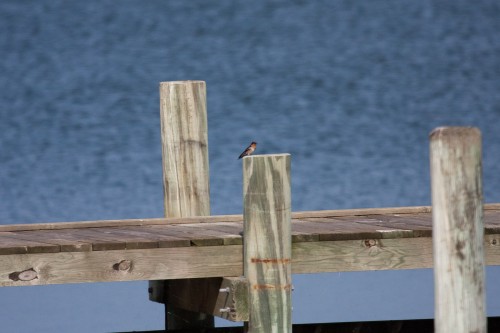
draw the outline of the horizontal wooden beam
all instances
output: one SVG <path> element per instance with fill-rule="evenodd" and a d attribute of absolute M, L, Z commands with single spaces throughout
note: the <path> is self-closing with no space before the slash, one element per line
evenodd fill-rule
<path fill-rule="evenodd" d="M 37 223 L 33 224 L 12 224 L 0 225 L 0 232 L 39 230 L 52 230 L 63 229 L 86 228 L 109 227 L 139 226 L 173 224 L 207 223 L 216 222 L 236 222 L 243 221 L 243 217 L 240 213 L 239 215 L 223 215 L 177 218 L 161 218 L 139 219 L 108 220 L 70 222 Z M 431 206 L 416 206 L 414 207 L 369 208 L 357 209 L 333 210 L 292 212 L 292 219 L 308 218 L 331 217 L 362 216 L 367 215 L 402 214 L 431 213 Z M 484 210 L 500 210 L 500 203 L 484 204 Z"/>
<path fill-rule="evenodd" d="M 217 246 L 128 250 L 77 252 L 68 252 L 33 254 L 7 255 L 0 256 L 0 286 L 37 285 L 71 283 L 147 280 L 179 279 L 190 278 L 217 277 L 221 275 L 234 276 L 242 275 L 242 245 L 237 246 Z M 18 272 L 23 272 L 32 269 L 38 274 L 34 279 L 26 281 L 11 279 Z"/>
<path fill-rule="evenodd" d="M 70 252 L 6 255 L 0 256 L 0 286 L 17 286 L 74 283 L 120 281 L 175 279 L 233 276 L 241 276 L 243 272 L 242 245 L 171 248 L 82 252 Z M 430 237 L 421 238 L 378 239 L 308 242 L 296 243 L 292 244 L 292 273 L 298 274 L 307 273 L 411 269 L 432 268 L 432 241 Z M 500 265 L 500 234 L 485 235 L 484 245 L 487 265 Z"/>

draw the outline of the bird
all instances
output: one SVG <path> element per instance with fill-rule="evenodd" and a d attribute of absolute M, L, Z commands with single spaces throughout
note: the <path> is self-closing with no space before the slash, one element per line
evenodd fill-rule
<path fill-rule="evenodd" d="M 245 156 L 247 156 L 251 154 L 255 151 L 257 143 L 255 142 L 251 142 L 251 144 L 242 152 L 238 158 L 239 159 L 240 159 Z"/>

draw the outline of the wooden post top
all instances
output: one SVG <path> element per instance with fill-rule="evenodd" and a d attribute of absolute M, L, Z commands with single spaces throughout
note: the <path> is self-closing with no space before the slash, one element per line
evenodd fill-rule
<path fill-rule="evenodd" d="M 453 126 L 449 127 L 439 127 L 434 129 L 429 135 L 430 139 L 433 140 L 440 138 L 450 137 L 457 137 L 466 139 L 473 138 L 481 138 L 481 133 L 479 129 L 475 127 L 460 127 Z"/>
<path fill-rule="evenodd" d="M 290 156 L 290 154 L 288 153 L 280 153 L 278 154 L 264 154 L 252 155 L 244 156 L 243 159 L 248 158 L 264 158 L 271 157 Z"/>
<path fill-rule="evenodd" d="M 199 80 L 185 80 L 181 81 L 164 81 L 160 82 L 160 85 L 167 85 L 186 84 L 190 84 L 188 83 L 195 84 L 205 84 L 205 81 Z"/>

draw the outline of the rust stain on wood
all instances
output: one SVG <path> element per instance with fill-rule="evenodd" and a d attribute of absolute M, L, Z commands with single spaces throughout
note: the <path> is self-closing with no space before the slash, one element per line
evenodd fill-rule
<path fill-rule="evenodd" d="M 256 285 L 252 285 L 252 289 L 257 290 L 290 290 L 292 289 L 292 285 L 290 284 L 280 285 L 262 284 L 261 285 L 257 284 Z"/>
<path fill-rule="evenodd" d="M 292 259 L 286 258 L 281 259 L 262 258 L 251 258 L 251 262 L 254 263 L 262 263 L 269 264 L 267 263 L 278 264 L 290 264 L 291 260 Z"/>

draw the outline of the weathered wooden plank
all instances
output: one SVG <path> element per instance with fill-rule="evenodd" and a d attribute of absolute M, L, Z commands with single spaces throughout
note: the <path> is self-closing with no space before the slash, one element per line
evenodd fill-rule
<path fill-rule="evenodd" d="M 297 243 L 292 244 L 293 250 L 293 257 L 292 268 L 293 273 L 310 273 L 356 271 L 386 270 L 432 268 L 432 238 L 422 238 L 379 239 L 365 240 L 330 241 L 319 242 Z"/>
<path fill-rule="evenodd" d="M 0 254 L 6 255 L 10 254 L 33 253 L 51 253 L 60 251 L 60 247 L 56 244 L 45 243 L 37 241 L 26 239 L 25 238 L 10 232 L 2 232 L 0 235 Z"/>
<path fill-rule="evenodd" d="M 199 246 L 222 245 L 237 245 L 242 244 L 242 237 L 239 235 L 229 234 L 225 232 L 209 229 L 211 228 L 202 228 L 192 225 L 175 225 L 173 226 L 169 226 L 169 231 L 177 232 L 177 233 L 185 235 L 191 239 L 192 243 Z"/>
<path fill-rule="evenodd" d="M 121 250 L 127 248 L 126 240 L 121 240 L 98 231 L 99 228 L 87 228 L 83 229 L 75 229 L 67 232 L 68 236 L 71 232 L 76 239 L 80 239 L 91 242 L 93 251 L 100 251 Z"/>
<path fill-rule="evenodd" d="M 45 223 L 21 224 L 14 224 L 0 225 L 0 232 L 15 231 L 44 230 L 76 229 L 81 228 L 111 227 L 134 226 L 143 226 L 173 224 L 207 223 L 218 222 L 243 222 L 243 217 L 241 213 L 236 215 L 222 215 L 191 217 L 153 218 L 143 219 L 104 220 L 92 221 L 59 222 Z"/>
<path fill-rule="evenodd" d="M 113 220 L 88 221 L 72 222 L 41 223 L 33 224 L 14 224 L 0 225 L 0 232 L 17 231 L 42 230 L 76 229 L 80 228 L 103 227 L 140 226 L 174 224 L 204 223 L 221 222 L 239 222 L 243 221 L 243 216 L 239 214 L 237 215 L 201 216 L 197 217 L 165 218 L 135 219 Z M 431 208 L 426 206 L 421 207 L 403 207 L 381 208 L 332 210 L 292 212 L 292 220 L 304 218 L 323 217 L 331 217 L 360 216 L 394 214 L 401 214 L 401 218 L 406 214 L 427 213 L 431 213 Z M 483 205 L 485 217 L 490 212 L 495 215 L 500 213 L 500 203 L 495 204 L 487 204 Z"/>
<path fill-rule="evenodd" d="M 182 247 L 191 246 L 191 241 L 187 238 L 182 238 L 176 237 L 170 234 L 166 233 L 160 232 L 155 228 L 151 228 L 148 226 L 131 226 L 127 227 L 114 228 L 120 233 L 124 233 L 129 235 L 133 235 L 147 240 L 148 239 L 154 240 L 158 245 L 158 247 Z"/>
<path fill-rule="evenodd" d="M 337 235 L 337 240 L 344 239 L 349 239 L 355 236 L 346 229 L 344 233 L 339 232 L 339 227 L 331 226 L 330 223 L 318 223 L 302 219 L 301 221 L 292 221 L 292 232 L 301 232 L 307 235 L 311 235 L 315 237 L 317 241 L 324 240 L 324 238 L 335 234 Z"/>
<path fill-rule="evenodd" d="M 241 223 L 236 224 L 224 223 L 216 223 L 204 224 L 196 224 L 182 225 L 182 228 L 193 234 L 198 236 L 199 238 L 204 237 L 215 237 L 221 239 L 224 245 L 240 245 L 243 243 L 243 239 L 241 235 L 242 231 L 243 224 Z"/>
<path fill-rule="evenodd" d="M 431 206 L 414 206 L 412 207 L 398 207 L 376 208 L 344 209 L 346 210 L 330 210 L 314 211 L 296 212 L 292 213 L 292 218 L 301 218 L 324 217 L 331 217 L 354 216 L 374 215 L 393 214 L 404 214 L 427 213 L 431 212 Z"/>
<path fill-rule="evenodd" d="M 292 223 L 292 242 L 309 241 L 319 241 L 319 234 L 323 235 L 321 240 L 342 239 L 361 239 L 370 237 L 380 238 L 381 236 L 358 233 L 363 231 L 359 225 L 381 226 L 369 230 L 381 231 L 382 237 L 395 236 L 389 229 L 404 230 L 412 230 L 415 237 L 428 237 L 432 233 L 429 214 L 386 214 L 384 215 L 350 216 L 339 217 L 294 219 Z M 26 253 L 30 242 L 39 242 L 32 245 L 38 245 L 46 248 L 48 244 L 59 245 L 62 251 L 91 251 L 92 242 L 96 243 L 96 249 L 104 250 L 109 249 L 122 249 L 127 248 L 127 241 L 120 236 L 112 236 L 98 230 L 109 230 L 105 228 L 83 228 L 93 230 L 92 236 L 79 232 L 82 228 L 45 230 L 19 231 L 10 232 L 10 237 L 15 236 L 19 239 L 25 239 L 29 242 L 21 243 L 17 242 L 11 246 L 12 242 L 0 242 L 0 254 Z M 189 238 L 198 233 L 177 234 L 178 238 L 169 232 L 169 226 L 162 225 L 156 226 L 148 225 L 144 226 L 137 226 L 111 227 L 118 234 L 126 234 L 136 237 L 129 241 L 129 248 L 133 247 L 133 240 L 145 241 L 148 247 L 157 247 L 149 245 L 150 241 L 157 242 L 159 247 L 191 246 L 191 242 Z M 239 222 L 213 222 L 209 224 L 188 224 L 191 230 L 209 230 L 220 232 L 219 236 L 207 235 L 207 244 L 240 244 L 241 240 L 239 236 L 243 224 Z M 490 234 L 500 234 L 500 211 L 490 210 L 485 210 L 485 233 Z M 194 243 L 202 246 L 204 237 L 193 238 Z M 409 234 L 395 235 L 399 237 L 407 237 Z M 323 220 L 317 224 L 304 224 Z M 342 226 L 341 230 L 336 230 L 338 226 Z M 214 241 L 209 238 L 220 238 Z M 344 221 L 339 225 L 338 220 Z M 138 247 L 138 242 L 134 247 Z"/>
<path fill-rule="evenodd" d="M 294 212 L 292 214 L 292 219 L 296 218 L 313 217 L 331 217 L 354 216 L 379 215 L 392 214 L 415 214 L 432 213 L 432 206 L 410 206 L 408 207 L 398 207 L 376 208 L 347 209 L 339 210 L 328 210 L 314 211 Z M 483 205 L 484 211 L 491 210 L 495 210 L 500 211 L 500 203 L 491 203 Z"/>
<path fill-rule="evenodd" d="M 45 253 L 41 254 L 17 254 L 0 256 L 0 286 L 37 285 L 68 283 L 174 279 L 231 276 L 241 276 L 243 272 L 242 260 L 243 252 L 241 245 L 225 246 L 167 248 L 132 250 Z M 311 273 L 378 270 L 419 269 L 432 267 L 432 239 L 428 237 L 415 238 L 360 240 L 292 243 L 292 274 Z M 485 256 L 487 265 L 500 265 L 500 234 L 485 236 Z M 37 279 L 27 282 L 9 280 L 10 274 L 27 270 L 34 268 L 41 276 Z M 122 261 L 131 261 L 131 271 L 120 271 L 115 269 Z"/>
<path fill-rule="evenodd" d="M 293 234 L 292 238 L 294 242 L 305 241 L 319 241 L 319 234 L 327 235 L 334 233 L 326 223 L 340 219 L 350 224 L 345 224 L 345 229 L 341 232 L 349 232 L 350 228 L 360 224 L 369 224 L 389 228 L 396 228 L 413 230 L 415 236 L 425 237 L 430 236 L 431 230 L 428 225 L 428 214 L 410 215 L 401 216 L 395 215 L 370 215 L 366 217 L 346 217 L 326 218 L 318 230 L 304 224 L 304 220 L 295 219 L 292 223 Z M 120 241 L 120 237 L 110 237 L 103 234 L 99 236 L 106 236 L 105 240 L 96 240 L 94 231 L 93 237 L 81 235 L 77 230 L 67 229 L 53 230 L 25 231 L 12 232 L 10 236 L 19 235 L 18 239 L 23 238 L 30 242 L 46 243 L 59 245 L 62 251 L 89 251 L 93 242 L 102 242 L 105 250 L 111 244 L 114 249 L 127 248 L 126 242 Z M 114 228 L 118 233 L 131 231 L 134 235 L 140 238 L 144 237 L 144 241 L 158 241 L 160 247 L 190 246 L 189 235 L 182 235 L 182 238 L 174 237 L 165 226 L 158 226 L 158 229 L 147 226 L 133 226 L 135 227 Z M 485 210 L 486 225 L 485 230 L 487 234 L 500 234 L 500 211 Z M 206 226 L 210 230 L 239 233 L 233 237 L 239 237 L 241 223 L 220 223 L 214 222 L 213 226 L 205 224 L 197 224 L 190 227 L 202 229 Z M 6 242 L 0 242 L 0 254 L 19 253 L 26 253 L 29 243 L 14 243 L 17 248 L 13 248 Z M 352 236 L 361 239 L 369 235 L 353 234 Z M 340 234 L 337 238 L 347 237 Z M 239 245 L 239 238 L 234 242 Z M 113 245 L 117 240 L 119 245 Z M 218 245 L 221 241 L 216 241 Z M 43 243 L 41 246 L 47 247 Z"/>
<path fill-rule="evenodd" d="M 211 230 L 219 232 L 222 234 L 235 235 L 243 235 L 243 225 L 242 221 L 240 222 L 216 222 L 205 224 L 194 224 L 184 225 L 193 228 L 198 228 L 204 230 Z"/>
<path fill-rule="evenodd" d="M 397 229 L 390 227 L 386 227 L 370 224 L 357 223 L 356 219 L 348 220 L 344 220 L 329 218 L 308 218 L 303 220 L 306 222 L 301 226 L 304 232 L 318 230 L 320 241 L 337 240 L 365 239 L 370 238 L 388 238 L 413 237 L 413 233 L 411 230 Z"/>
<path fill-rule="evenodd" d="M 204 235 L 200 233 L 190 232 L 190 230 L 180 229 L 173 225 L 171 226 L 151 226 L 150 228 L 155 231 L 159 233 L 189 240 L 191 246 L 219 246 L 224 245 L 224 240 L 220 237 L 213 236 L 209 235 Z"/>
<path fill-rule="evenodd" d="M 126 243 L 105 235 L 104 233 L 95 230 L 99 228 L 87 228 L 85 229 L 71 229 L 51 230 L 29 231 L 16 232 L 26 238 L 40 239 L 38 237 L 49 242 L 61 243 L 61 250 L 72 251 L 74 250 L 78 252 L 81 251 L 80 246 L 90 247 L 90 250 L 107 250 L 126 249 Z"/>
<path fill-rule="evenodd" d="M 459 333 L 478 332 L 487 333 L 484 276 L 484 238 L 483 213 L 481 132 L 476 128 L 454 127 L 442 127 L 434 130 L 430 135 L 430 145 L 433 230 L 435 297 L 435 332 L 440 333 L 455 332 Z"/>
<path fill-rule="evenodd" d="M 385 239 L 371 241 L 363 240 L 312 242 L 296 243 L 292 244 L 293 252 L 292 272 L 295 274 L 306 273 L 336 272 L 372 270 L 391 270 L 433 268 L 432 249 L 432 238 L 428 237 L 415 238 Z M 485 235 L 484 244 L 486 265 L 500 265 L 500 234 Z"/>
<path fill-rule="evenodd" d="M 175 279 L 211 277 L 217 277 L 222 275 L 239 276 L 243 274 L 242 261 L 242 246 L 163 248 L 151 249 L 81 252 L 66 252 L 35 254 L 21 254 L 0 256 L 0 286 L 42 285 L 48 284 L 94 282 L 146 280 Z M 38 278 L 30 281 L 14 281 L 8 277 L 13 273 L 28 270 L 32 269 L 38 274 Z M 120 270 L 120 263 L 128 263 L 128 269 Z"/>
<path fill-rule="evenodd" d="M 500 265 L 500 234 L 488 234 L 490 235 L 485 235 L 484 247 L 485 251 L 485 264 L 488 265 Z"/>
<path fill-rule="evenodd" d="M 316 233 L 316 231 L 312 232 L 309 230 L 304 230 L 301 225 L 305 222 L 299 219 L 295 219 L 293 220 L 292 221 L 292 228 L 291 233 L 292 239 L 292 243 L 297 242 L 319 241 L 319 233 Z"/>
<path fill-rule="evenodd" d="M 184 217 L 162 218 L 136 219 L 110 220 L 86 221 L 64 222 L 41 223 L 27 224 L 14 224 L 0 225 L 0 232 L 17 231 L 44 230 L 76 229 L 83 228 L 110 227 L 135 226 L 143 226 L 173 224 L 205 223 L 220 222 L 243 222 L 243 217 L 241 213 L 237 215 L 202 216 L 196 217 Z"/>
<path fill-rule="evenodd" d="M 498 225 L 496 226 L 500 225 L 500 211 L 488 210 L 484 210 L 484 214 L 483 215 L 485 224 Z"/>
<path fill-rule="evenodd" d="M 70 232 L 66 232 L 57 230 L 36 230 L 34 231 L 27 231 L 11 232 L 16 235 L 21 239 L 26 239 L 46 243 L 55 244 L 59 246 L 61 252 L 75 252 L 92 251 L 92 243 L 89 241 L 79 240 L 75 235 Z"/>
<path fill-rule="evenodd" d="M 19 241 L 18 239 L 14 239 L 4 236 L 0 235 L 0 255 L 4 255 L 21 254 L 26 253 L 29 251 L 27 249 L 28 247 L 25 242 Z"/>
<path fill-rule="evenodd" d="M 249 310 L 248 333 L 273 333 L 291 332 L 292 327 L 291 319 L 291 203 L 290 164 L 290 154 L 282 154 L 278 155 L 258 155 L 243 157 L 244 234 L 244 272 L 249 284 Z"/>
<path fill-rule="evenodd" d="M 355 222 L 359 224 L 365 224 L 383 227 L 386 228 L 391 228 L 412 231 L 404 235 L 407 237 L 431 237 L 432 233 L 432 220 L 430 214 L 408 214 L 398 215 L 388 214 L 386 215 L 369 215 L 361 217 L 352 217 L 338 218 L 341 219 L 348 220 L 355 219 Z"/>
<path fill-rule="evenodd" d="M 138 234 L 130 230 L 123 228 L 114 227 L 112 228 L 97 228 L 87 229 L 93 233 L 97 233 L 101 236 L 106 237 L 106 239 L 111 239 L 125 243 L 125 249 L 140 249 L 157 248 L 159 247 L 159 243 L 155 237 L 146 237 L 142 234 Z"/>
<path fill-rule="evenodd" d="M 485 210 L 484 213 L 484 230 L 485 234 L 500 234 L 500 211 Z"/>

